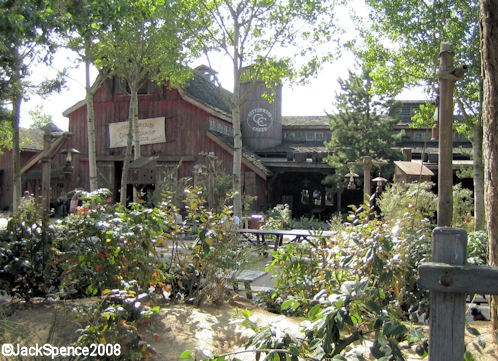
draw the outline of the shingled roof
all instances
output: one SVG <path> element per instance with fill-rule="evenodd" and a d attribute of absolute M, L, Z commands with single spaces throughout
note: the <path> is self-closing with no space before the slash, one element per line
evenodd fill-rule
<path fill-rule="evenodd" d="M 224 120 L 231 121 L 231 110 L 229 104 L 229 100 L 232 94 L 231 92 L 221 87 L 216 85 L 207 77 L 202 72 L 202 68 L 198 67 L 199 70 L 191 69 L 193 76 L 184 86 L 177 89 L 185 100 L 207 109 L 210 112 L 214 112 L 217 116 L 221 116 Z M 63 116 L 67 116 L 78 109 L 86 105 L 84 98 L 63 112 Z M 98 78 L 92 87 L 94 87 L 101 82 Z"/>
<path fill-rule="evenodd" d="M 329 129 L 329 117 L 325 115 L 326 116 L 282 116 L 282 123 L 283 127 L 288 128 L 296 128 L 309 127 L 311 126 L 315 128 L 319 127 L 320 128 L 325 128 Z"/>
<path fill-rule="evenodd" d="M 232 95 L 232 93 L 223 88 L 216 85 L 198 70 L 194 69 L 193 71 L 193 77 L 183 89 L 185 93 L 203 103 L 228 113 L 232 112 L 231 111 L 228 100 Z"/>
<path fill-rule="evenodd" d="M 43 137 L 44 129 L 19 128 L 20 136 L 20 146 L 22 150 L 27 151 L 31 151 L 38 152 L 43 150 Z M 53 123 L 49 123 L 45 126 L 50 132 L 55 133 L 59 133 L 63 131 Z"/>

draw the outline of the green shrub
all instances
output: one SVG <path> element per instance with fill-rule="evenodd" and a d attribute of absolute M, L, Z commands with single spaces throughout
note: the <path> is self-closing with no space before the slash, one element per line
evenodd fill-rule
<path fill-rule="evenodd" d="M 265 229 L 271 229 L 275 230 L 280 229 L 290 229 L 294 227 L 294 223 L 292 217 L 292 213 L 288 204 L 278 205 L 268 210 L 265 214 L 265 222 L 262 228 Z"/>
<path fill-rule="evenodd" d="M 55 235 L 53 227 L 48 225 L 43 225 L 44 215 L 42 210 L 33 197 L 24 197 L 21 202 L 18 212 L 9 221 L 6 231 L 2 232 L 2 239 L 0 239 L 0 293 L 29 300 L 34 297 L 44 297 L 57 291 L 60 283 L 61 270 L 55 262 L 58 252 L 55 246 Z"/>
<path fill-rule="evenodd" d="M 133 203 L 130 209 L 123 208 L 119 203 L 115 206 L 107 202 L 110 192 L 106 190 L 99 190 L 95 192 L 84 194 L 84 203 L 77 213 L 67 217 L 55 225 L 59 248 L 63 251 L 57 260 L 60 266 L 64 269 L 61 287 L 63 296 L 72 295 L 95 295 L 107 288 L 116 288 L 121 284 L 121 280 L 136 279 L 141 287 L 147 287 L 154 281 L 158 264 L 155 254 L 154 245 L 160 235 L 167 230 L 168 225 L 164 220 L 168 218 L 157 208 L 149 209 Z"/>
<path fill-rule="evenodd" d="M 487 265 L 489 260 L 489 245 L 488 236 L 487 232 L 483 231 L 479 231 L 475 232 L 468 233 L 467 250 L 467 262 L 474 265 Z"/>
<path fill-rule="evenodd" d="M 274 259 L 270 267 L 277 276 L 276 291 L 271 298 L 281 304 L 282 312 L 290 311 L 307 318 L 309 322 L 305 332 L 305 338 L 294 344 L 285 341 L 287 335 L 281 336 L 280 343 L 272 341 L 272 334 L 258 334 L 251 345 L 258 348 L 277 346 L 286 350 L 292 349 L 295 356 L 343 360 L 357 357 L 353 343 L 368 333 L 375 333 L 374 345 L 370 349 L 371 355 L 377 359 L 404 360 L 398 343 L 407 338 L 412 342 L 422 342 L 423 335 L 417 330 L 408 328 L 403 322 L 417 311 L 423 313 L 428 304 L 427 293 L 418 289 L 416 281 L 418 264 L 427 260 L 430 250 L 429 227 L 419 227 L 415 230 L 401 221 L 396 223 L 387 222 L 377 219 L 369 219 L 367 212 L 362 212 L 357 226 L 347 223 L 343 225 L 342 231 L 324 242 L 289 244 L 274 253 Z M 420 214 L 418 209 L 408 207 L 406 217 L 413 217 L 410 212 Z M 426 346 L 418 348 L 421 355 L 426 353 Z"/>
<path fill-rule="evenodd" d="M 409 183 L 405 185 L 401 185 L 397 183 L 391 183 L 382 194 L 378 202 L 383 219 L 387 222 L 393 224 L 400 223 L 401 228 L 407 228 L 416 229 L 421 226 L 426 227 L 434 219 L 437 208 L 437 197 L 432 190 L 434 184 L 430 182 L 423 182 L 421 183 Z"/>
<path fill-rule="evenodd" d="M 121 287 L 111 290 L 104 290 L 99 300 L 93 304 L 79 304 L 73 308 L 73 313 L 76 320 L 85 326 L 77 331 L 81 334 L 76 342 L 77 346 L 88 346 L 91 351 L 96 351 L 99 360 L 133 360 L 146 359 L 157 352 L 144 341 L 140 331 L 149 324 L 153 314 L 159 312 L 159 307 L 148 307 L 147 302 L 149 297 L 148 293 L 142 291 L 136 281 L 122 282 Z M 101 350 L 95 350 L 91 347 L 99 344 L 107 346 Z M 81 360 L 94 360 L 95 356 L 82 356 Z"/>
<path fill-rule="evenodd" d="M 472 232 L 474 228 L 474 220 L 472 215 L 473 207 L 473 193 L 470 189 L 462 188 L 461 182 L 453 186 L 453 210 L 452 225 L 453 227 L 464 228 L 468 232 Z"/>
<path fill-rule="evenodd" d="M 329 229 L 329 225 L 325 222 L 319 220 L 313 217 L 309 218 L 305 217 L 301 217 L 300 219 L 295 221 L 294 224 L 294 228 L 299 229 L 316 230 L 314 231 L 323 230 L 327 230 Z"/>
<path fill-rule="evenodd" d="M 190 261 L 187 265 L 193 264 L 196 271 L 195 276 L 200 278 L 199 282 L 202 283 L 202 288 L 194 296 L 199 297 L 197 301 L 200 302 L 205 299 L 210 300 L 215 303 L 222 303 L 227 296 L 227 286 L 235 276 L 237 271 L 241 270 L 248 260 L 248 249 L 238 241 L 238 237 L 233 223 L 231 207 L 225 205 L 220 213 L 212 212 L 205 207 L 205 202 L 199 190 L 195 189 L 186 189 L 186 197 L 185 206 L 188 211 L 186 222 L 195 226 L 196 239 L 193 247 Z"/>

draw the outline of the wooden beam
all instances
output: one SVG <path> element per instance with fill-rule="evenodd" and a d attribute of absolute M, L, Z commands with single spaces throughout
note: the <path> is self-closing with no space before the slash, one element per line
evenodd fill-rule
<path fill-rule="evenodd" d="M 427 289 L 433 291 L 444 292 L 461 293 L 498 294 L 498 267 L 478 266 L 472 266 L 468 265 L 462 266 L 458 266 L 441 263 L 430 262 L 419 265 L 419 275 L 418 284 L 420 288 Z"/>
<path fill-rule="evenodd" d="M 246 158 L 242 157 L 242 164 L 249 168 L 250 169 L 260 177 L 265 180 L 267 179 L 267 175 L 260 169 L 246 159 Z M 217 138 L 217 137 L 209 132 L 207 132 L 207 134 L 208 138 L 215 142 L 218 145 L 226 151 L 233 156 L 234 151 L 233 148 Z"/>
<path fill-rule="evenodd" d="M 57 139 L 51 144 L 48 150 L 45 150 L 39 153 L 35 156 L 21 169 L 20 173 L 21 175 L 26 172 L 30 169 L 44 157 L 51 157 L 63 146 L 65 142 L 72 134 L 69 132 L 65 132 Z"/>

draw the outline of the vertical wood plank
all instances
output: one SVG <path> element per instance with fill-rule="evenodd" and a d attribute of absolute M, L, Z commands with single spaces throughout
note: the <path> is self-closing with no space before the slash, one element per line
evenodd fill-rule
<path fill-rule="evenodd" d="M 429 361 L 463 361 L 464 349 L 465 313 L 465 294 L 461 293 L 453 293 L 431 292 L 430 301 L 430 328 Z M 438 227 L 433 231 L 432 258 L 433 262 L 440 262 L 455 265 L 465 265 L 466 259 L 467 235 L 465 231 L 461 229 Z M 442 279 L 441 282 L 452 282 L 448 279 Z"/>

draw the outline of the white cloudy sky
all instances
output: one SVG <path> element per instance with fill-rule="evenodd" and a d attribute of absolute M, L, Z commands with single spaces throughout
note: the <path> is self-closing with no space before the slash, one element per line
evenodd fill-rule
<path fill-rule="evenodd" d="M 282 95 L 282 114 L 286 116 L 293 115 L 323 115 L 327 112 L 332 113 L 334 109 L 333 102 L 336 94 L 339 90 L 337 79 L 347 77 L 348 71 L 354 63 L 352 54 L 344 53 L 341 57 L 333 62 L 324 64 L 319 74 L 305 85 L 295 86 L 284 84 Z M 61 94 L 56 94 L 44 99 L 34 96 L 22 105 L 22 111 L 21 126 L 27 127 L 31 122 L 29 111 L 41 106 L 43 112 L 51 115 L 54 122 L 62 129 L 67 129 L 67 118 L 62 116 L 62 112 L 77 102 L 83 99 L 85 95 L 84 86 L 84 71 L 81 65 L 72 70 L 69 75 L 68 86 Z M 75 58 L 68 50 L 60 53 L 56 56 L 52 69 L 45 67 L 40 67 L 33 72 L 33 82 L 42 80 L 49 74 L 65 66 L 77 66 Z M 225 58 L 211 59 L 211 65 L 219 74 L 220 81 L 225 88 L 232 90 L 232 80 L 230 64 Z M 408 91 L 401 95 L 399 99 L 423 99 L 423 94 L 418 91 Z M 352 8 L 348 8 L 340 17 L 344 19 L 348 17 L 347 12 Z M 200 60 L 193 63 L 195 67 L 207 61 Z M 349 36 L 354 36 L 354 32 L 349 32 Z"/>

